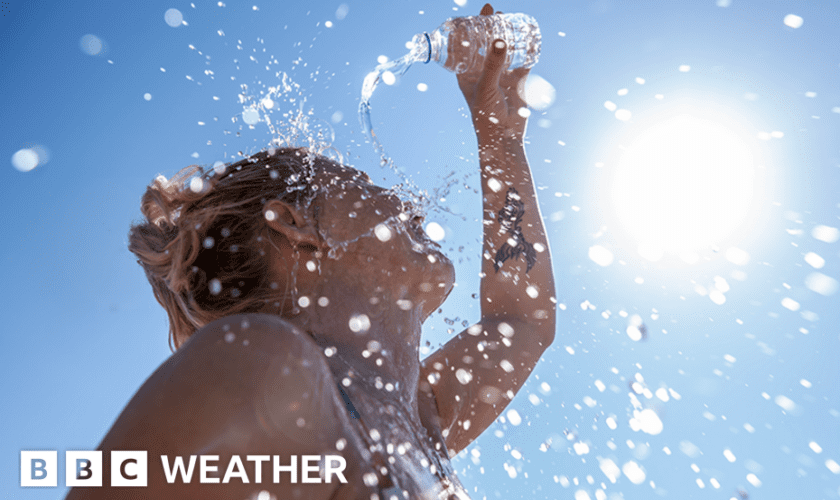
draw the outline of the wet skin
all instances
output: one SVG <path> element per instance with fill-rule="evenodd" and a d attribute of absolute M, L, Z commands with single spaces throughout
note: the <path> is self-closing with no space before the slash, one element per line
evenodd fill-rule
<path fill-rule="evenodd" d="M 314 180 L 319 195 L 306 207 L 271 199 L 264 206 L 263 246 L 278 284 L 278 307 L 269 307 L 265 313 L 225 317 L 198 330 L 138 391 L 100 445 L 100 449 L 144 449 L 149 451 L 150 489 L 120 490 L 121 498 L 249 498 L 264 489 L 282 498 L 364 498 L 397 484 L 414 498 L 465 498 L 448 460 L 479 436 L 500 415 L 554 339 L 555 315 L 554 285 L 550 253 L 523 144 L 526 120 L 516 111 L 525 104 L 519 93 L 528 70 L 503 71 L 505 48 L 489 53 L 484 67 L 458 76 L 459 85 L 470 108 L 477 137 L 481 167 L 484 238 L 481 269 L 481 319 L 423 361 L 418 358 L 422 322 L 445 300 L 455 281 L 452 263 L 422 233 L 414 210 L 355 170 L 320 158 Z M 157 455 L 219 454 L 320 455 L 338 452 L 347 458 L 347 484 L 272 484 L 264 478 L 263 484 L 187 485 L 165 485 Z M 111 498 L 110 488 L 73 489 L 67 498 Z M 361 419 L 352 419 L 337 384 L 353 403 Z M 492 6 L 485 5 L 482 15 L 493 14 Z M 508 248 L 528 248 L 528 253 L 504 250 Z M 364 480 L 373 472 L 375 481 Z"/>

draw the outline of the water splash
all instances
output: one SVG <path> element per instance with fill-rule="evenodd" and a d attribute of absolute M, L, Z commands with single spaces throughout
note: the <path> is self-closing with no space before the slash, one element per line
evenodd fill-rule
<path fill-rule="evenodd" d="M 365 238 L 375 238 L 379 241 L 386 241 L 392 238 L 394 234 L 406 236 L 411 243 L 412 251 L 422 254 L 439 253 L 439 246 L 425 234 L 416 233 L 410 229 L 400 215 L 394 215 L 377 224 L 373 225 L 365 232 L 353 238 L 338 241 L 325 229 L 319 228 L 319 234 L 329 248 L 327 255 L 328 258 L 336 260 L 340 259 L 349 246 Z M 419 213 L 414 206 L 406 215 Z M 387 230 L 389 235 L 388 239 L 383 240 L 382 233 Z"/>
<path fill-rule="evenodd" d="M 332 146 L 335 140 L 335 130 L 329 122 L 315 117 L 315 110 L 311 107 L 307 107 L 307 97 L 303 95 L 303 88 L 292 79 L 288 73 L 279 71 L 274 75 L 279 81 L 257 95 L 245 84 L 240 85 L 241 92 L 237 96 L 239 103 L 243 105 L 242 113 L 232 117 L 232 122 L 242 121 L 252 130 L 260 121 L 265 123 L 271 136 L 269 144 L 274 147 L 303 147 L 318 155 L 326 157 L 338 163 L 344 163 L 344 156 Z"/>
<path fill-rule="evenodd" d="M 370 99 L 375 89 L 386 74 L 397 79 L 404 74 L 414 63 L 425 59 L 423 47 L 419 44 L 413 44 L 411 51 L 400 59 L 380 64 L 364 78 L 359 109 L 360 122 L 366 136 L 372 143 L 376 152 L 380 154 L 380 167 L 390 167 L 402 178 L 401 173 L 397 171 L 391 158 L 387 156 L 381 143 L 373 130 L 370 114 Z"/>
<path fill-rule="evenodd" d="M 426 61 L 426 51 L 421 44 L 414 43 L 409 53 L 399 59 L 380 64 L 366 76 L 363 83 L 359 109 L 359 119 L 365 136 L 369 140 L 380 157 L 380 167 L 389 169 L 396 174 L 402 183 L 392 187 L 390 191 L 399 198 L 409 200 L 416 205 L 427 208 L 431 205 L 442 211 L 449 211 L 437 205 L 434 197 L 429 197 L 427 192 L 423 190 L 400 169 L 396 165 L 392 158 L 388 155 L 373 129 L 371 117 L 371 109 L 370 100 L 373 93 L 385 76 L 396 79 L 405 74 L 412 64 L 419 61 Z"/>

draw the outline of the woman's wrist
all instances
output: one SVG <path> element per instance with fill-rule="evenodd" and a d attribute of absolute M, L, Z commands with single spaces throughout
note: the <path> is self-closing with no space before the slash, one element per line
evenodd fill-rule
<path fill-rule="evenodd" d="M 494 123 L 488 119 L 481 119 L 479 120 L 474 120 L 474 128 L 479 146 L 483 144 L 494 144 L 501 141 L 505 143 L 512 142 L 522 144 L 524 139 L 525 127 L 519 125 L 507 126 L 502 123 Z"/>
<path fill-rule="evenodd" d="M 496 130 L 480 132 L 476 131 L 480 161 L 481 165 L 497 161 L 509 162 L 516 159 L 524 159 L 524 142 L 523 135 L 513 130 L 500 128 Z"/>

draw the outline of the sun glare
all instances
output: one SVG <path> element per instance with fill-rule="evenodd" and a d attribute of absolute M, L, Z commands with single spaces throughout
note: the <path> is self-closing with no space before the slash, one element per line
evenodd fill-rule
<path fill-rule="evenodd" d="M 724 120 L 709 119 L 700 113 L 683 112 L 645 126 L 623 152 L 618 161 L 612 188 L 612 198 L 620 221 L 636 241 L 639 255 L 651 261 L 657 261 L 667 254 L 676 255 L 689 264 L 699 261 L 698 253 L 721 244 L 743 221 L 749 211 L 754 189 L 754 161 L 752 149 L 734 130 L 724 125 Z"/>

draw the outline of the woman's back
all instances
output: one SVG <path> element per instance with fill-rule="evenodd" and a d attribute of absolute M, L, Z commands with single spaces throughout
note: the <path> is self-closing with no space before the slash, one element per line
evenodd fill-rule
<path fill-rule="evenodd" d="M 279 317 L 265 314 L 244 314 L 222 318 L 199 330 L 175 353 L 154 372 L 133 397 L 100 445 L 107 470 L 111 450 L 147 450 L 148 487 L 140 489 L 120 488 L 121 498 L 209 498 L 253 498 L 263 489 L 282 498 L 316 499 L 339 498 L 366 498 L 377 489 L 364 487 L 362 479 L 367 458 L 362 455 L 363 445 L 351 428 L 349 414 L 320 351 L 307 335 Z M 304 484 L 301 469 L 303 455 L 339 455 L 345 457 L 344 484 L 335 475 L 330 483 Z M 166 455 L 170 469 L 178 456 L 188 465 L 190 455 L 219 456 L 210 465 L 218 468 L 206 475 L 221 484 L 200 484 L 198 460 L 188 484 L 179 475 L 173 484 L 168 483 L 161 457 Z M 253 462 L 246 457 L 279 456 L 279 465 L 289 465 L 294 455 L 298 461 L 297 482 L 292 485 L 290 472 L 281 472 L 279 484 L 273 484 L 273 460 Z M 114 498 L 115 492 L 107 488 L 73 489 L 67 498 Z M 231 458 L 238 454 L 249 482 L 234 477 L 222 485 Z M 261 464 L 261 483 L 256 483 L 255 463 Z"/>

